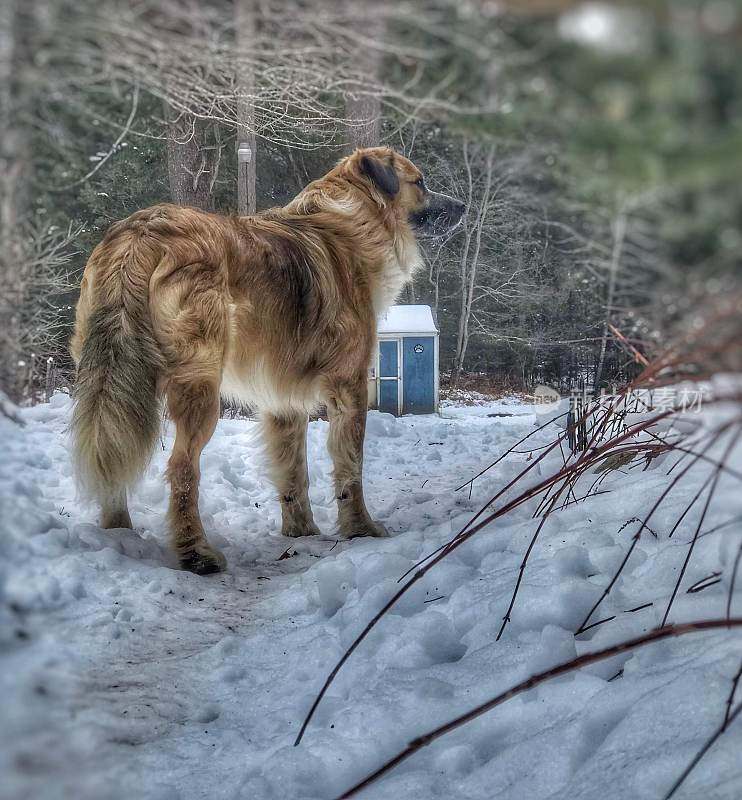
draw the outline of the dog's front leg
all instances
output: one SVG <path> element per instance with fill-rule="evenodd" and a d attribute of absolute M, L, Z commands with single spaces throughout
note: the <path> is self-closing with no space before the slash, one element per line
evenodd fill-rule
<path fill-rule="evenodd" d="M 283 415 L 277 414 L 266 414 L 262 417 L 267 448 L 271 459 L 272 476 L 279 494 L 282 512 L 282 534 L 291 538 L 321 533 L 314 521 L 308 494 L 308 478 L 306 452 L 307 414 L 288 413 Z"/>
<path fill-rule="evenodd" d="M 335 493 L 338 505 L 338 527 L 340 535 L 349 538 L 357 536 L 383 537 L 389 535 L 383 525 L 372 520 L 366 508 L 363 492 L 362 477 L 363 449 L 368 399 L 365 373 L 352 384 L 338 386 L 328 399 L 327 405 L 330 424 L 328 447 L 333 460 Z"/>

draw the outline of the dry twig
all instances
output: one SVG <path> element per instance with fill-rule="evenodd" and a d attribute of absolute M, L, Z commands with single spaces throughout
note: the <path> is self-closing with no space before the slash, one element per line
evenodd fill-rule
<path fill-rule="evenodd" d="M 592 653 L 585 654 L 531 676 L 523 681 L 463 714 L 411 741 L 409 745 L 336 799 L 347 800 L 374 782 L 425 746 L 509 700 L 543 683 L 581 668 L 664 639 L 708 630 L 737 627 L 742 627 L 742 618 L 702 620 L 676 625 L 670 625 L 656 629 L 651 632 Z M 670 796 L 725 728 L 721 727 L 704 748 L 670 792 Z M 729 717 L 726 728 L 736 716 L 742 707 L 742 702 Z"/>

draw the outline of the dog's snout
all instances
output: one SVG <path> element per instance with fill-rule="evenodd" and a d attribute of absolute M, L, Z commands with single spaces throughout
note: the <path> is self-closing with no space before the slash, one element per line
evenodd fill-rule
<path fill-rule="evenodd" d="M 429 192 L 427 196 L 427 202 L 425 208 L 411 215 L 411 220 L 418 233 L 424 236 L 442 236 L 454 230 L 462 220 L 466 207 L 464 203 L 457 199 L 441 193 Z"/>

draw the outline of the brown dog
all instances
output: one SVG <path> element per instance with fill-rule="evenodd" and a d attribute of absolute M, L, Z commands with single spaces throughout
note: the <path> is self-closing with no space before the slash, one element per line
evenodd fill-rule
<path fill-rule="evenodd" d="M 384 536 L 386 531 L 368 515 L 362 491 L 362 460 L 367 401 L 366 378 L 374 341 L 376 316 L 385 310 L 421 263 L 415 234 L 440 234 L 458 224 L 464 206 L 454 199 L 427 191 L 420 172 L 410 161 L 384 147 L 356 151 L 284 207 L 249 217 L 226 217 L 170 205 L 157 205 L 113 225 L 92 253 L 83 277 L 71 350 L 78 367 L 73 420 L 74 456 L 80 484 L 101 503 L 103 527 L 131 527 L 126 495 L 145 467 L 160 430 L 160 399 L 164 396 L 177 433 L 168 468 L 171 490 L 169 516 L 173 543 L 183 567 L 203 575 L 225 568 L 225 557 L 207 542 L 198 512 L 199 458 L 219 419 L 219 393 L 260 408 L 282 510 L 282 532 L 290 537 L 318 533 L 309 503 L 305 440 L 308 412 L 325 403 L 330 419 L 329 449 L 333 460 L 340 535 Z"/>

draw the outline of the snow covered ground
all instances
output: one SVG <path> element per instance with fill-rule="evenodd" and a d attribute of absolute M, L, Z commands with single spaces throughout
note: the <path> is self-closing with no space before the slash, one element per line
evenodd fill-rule
<path fill-rule="evenodd" d="M 24 429 L 0 417 L 0 704 L 0 796 L 6 799 L 286 800 L 335 797 L 415 737 L 533 673 L 571 657 L 641 633 L 659 624 L 701 509 L 693 510 L 671 540 L 666 534 L 709 472 L 696 471 L 653 520 L 658 539 L 642 537 L 623 575 L 596 617 L 617 616 L 576 639 L 573 633 L 622 560 L 635 529 L 623 523 L 640 514 L 668 481 L 663 468 L 612 473 L 601 487 L 611 491 L 552 515 L 530 561 L 511 622 L 500 642 L 494 641 L 534 525 L 528 505 L 479 534 L 428 574 L 380 624 L 343 669 L 298 748 L 291 746 L 302 719 L 330 668 L 353 638 L 396 588 L 399 575 L 462 527 L 484 500 L 525 465 L 528 455 L 511 455 L 474 484 L 473 494 L 452 491 L 542 421 L 517 400 L 469 408 L 445 408 L 442 417 L 369 416 L 365 471 L 369 508 L 394 534 L 387 540 L 336 541 L 325 422 L 310 424 L 309 450 L 315 520 L 327 535 L 290 542 L 279 535 L 280 510 L 268 480 L 254 421 L 223 419 L 204 454 L 201 507 L 208 534 L 230 559 L 228 573 L 204 578 L 175 570 L 165 540 L 166 488 L 162 478 L 171 431 L 130 504 L 136 531 L 102 531 L 92 523 L 97 512 L 76 502 L 65 429 L 71 412 L 68 398 L 57 394 L 51 403 L 23 411 Z M 722 630 L 670 640 L 546 683 L 420 751 L 361 796 L 365 798 L 422 799 L 661 798 L 724 715 L 724 705 L 742 654 L 742 635 Z M 731 567 L 741 533 L 734 524 L 700 539 L 674 607 L 672 621 L 724 616 Z M 676 796 L 706 799 L 742 797 L 742 719 L 735 720 Z M 703 530 L 742 514 L 738 479 L 723 478 Z M 701 591 L 686 593 L 695 581 L 721 570 L 720 581 Z M 548 428 L 531 439 L 534 447 L 555 438 Z M 541 464 L 542 476 L 562 462 L 557 455 Z"/>

